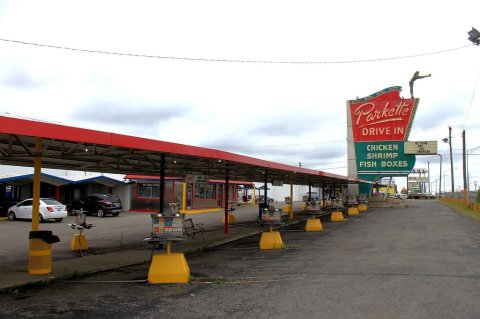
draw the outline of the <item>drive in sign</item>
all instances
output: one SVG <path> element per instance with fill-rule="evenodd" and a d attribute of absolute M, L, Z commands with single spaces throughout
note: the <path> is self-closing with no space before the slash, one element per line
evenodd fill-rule
<path fill-rule="evenodd" d="M 407 140 L 419 99 L 402 99 L 399 94 L 401 87 L 391 87 L 376 93 L 368 97 L 360 99 L 349 101 L 349 105 L 354 139 L 355 142 L 364 141 L 403 140 Z"/>
<path fill-rule="evenodd" d="M 403 99 L 400 95 L 401 87 L 395 86 L 380 91 L 364 98 L 347 101 L 348 125 L 347 137 L 348 141 L 348 160 L 349 165 L 348 172 L 349 176 L 353 176 L 372 181 L 388 176 L 408 176 L 415 164 L 415 155 L 405 154 L 403 142 L 407 141 L 419 101 L 418 98 Z M 369 193 L 370 186 L 361 184 L 359 193 Z"/>

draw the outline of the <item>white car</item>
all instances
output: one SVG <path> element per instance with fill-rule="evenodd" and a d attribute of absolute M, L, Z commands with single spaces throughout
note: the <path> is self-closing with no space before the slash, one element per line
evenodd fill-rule
<path fill-rule="evenodd" d="M 40 198 L 39 217 L 40 222 L 53 219 L 57 222 L 61 222 L 63 218 L 67 217 L 67 210 L 66 206 L 59 202 L 53 199 L 49 198 Z M 13 206 L 8 209 L 8 219 L 13 222 L 16 219 L 32 219 L 32 208 L 33 199 L 27 199 Z"/>

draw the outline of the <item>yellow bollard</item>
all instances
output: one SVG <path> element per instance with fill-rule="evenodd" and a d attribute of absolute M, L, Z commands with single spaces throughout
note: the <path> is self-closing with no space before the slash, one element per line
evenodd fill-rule
<path fill-rule="evenodd" d="M 71 250 L 75 251 L 78 250 L 83 250 L 81 251 L 87 250 L 89 249 L 89 245 L 87 240 L 84 234 L 82 233 L 78 234 L 74 234 L 72 237 L 71 242 Z"/>
<path fill-rule="evenodd" d="M 356 206 L 352 206 L 348 207 L 348 215 L 351 216 L 356 216 L 360 215 L 359 211 Z"/>
<path fill-rule="evenodd" d="M 301 206 L 301 210 L 305 212 L 306 212 L 307 207 L 305 202 L 302 202 Z"/>
<path fill-rule="evenodd" d="M 236 216 L 233 214 L 229 214 L 228 219 L 228 224 L 235 224 L 237 223 Z M 225 222 L 225 216 L 223 216 L 222 221 L 223 225 Z"/>
<path fill-rule="evenodd" d="M 283 249 L 284 245 L 280 232 L 272 230 L 272 226 L 270 226 L 270 231 L 268 232 L 262 232 L 261 238 L 259 244 L 260 249 L 263 250 Z"/>
<path fill-rule="evenodd" d="M 358 210 L 359 212 L 363 211 L 367 211 L 367 209 L 368 209 L 366 204 L 364 203 L 362 203 L 358 205 Z"/>
<path fill-rule="evenodd" d="M 190 270 L 183 253 L 170 253 L 170 247 L 171 243 L 167 241 L 167 253 L 154 255 L 148 273 L 148 281 L 150 284 L 173 283 L 188 283 L 190 276 Z"/>
<path fill-rule="evenodd" d="M 313 219 L 308 219 L 306 225 L 305 229 L 307 232 L 312 231 L 322 231 L 323 229 L 320 219 L 312 218 Z"/>
<path fill-rule="evenodd" d="M 336 222 L 345 221 L 344 216 L 343 218 L 343 213 L 340 211 L 336 210 L 331 213 L 331 220 L 332 222 Z"/>
<path fill-rule="evenodd" d="M 29 240 L 29 268 L 28 270 L 29 274 L 46 274 L 51 273 L 52 269 L 51 256 L 52 255 L 51 244 L 46 243 L 44 240 L 38 238 L 34 238 Z"/>

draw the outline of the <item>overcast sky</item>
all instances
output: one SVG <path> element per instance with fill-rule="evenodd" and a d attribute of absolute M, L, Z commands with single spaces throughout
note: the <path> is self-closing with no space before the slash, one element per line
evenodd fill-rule
<path fill-rule="evenodd" d="M 58 122 L 65 124 L 235 152 L 264 159 L 347 175 L 346 100 L 364 97 L 390 86 L 403 86 L 403 96 L 409 97 L 408 82 L 415 71 L 433 76 L 415 82 L 414 94 L 420 101 L 409 140 L 437 140 L 444 162 L 442 175 L 450 176 L 448 146 L 440 140 L 448 135 L 448 125 L 452 126 L 456 190 L 462 184 L 461 131 L 466 130 L 471 186 L 480 181 L 480 149 L 473 151 L 480 143 L 480 48 L 467 40 L 467 32 L 473 27 L 480 29 L 480 1 L 345 1 L 245 1 L 10 1 L 0 0 L 0 73 L 0 112 Z M 155 58 L 71 51 L 4 41 L 9 40 L 72 48 L 150 56 Z M 417 168 L 426 168 L 429 160 L 433 185 L 439 174 L 438 157 L 417 157 Z M 311 62 L 319 63 L 247 63 L 205 60 Z M 190 58 L 175 59 L 157 57 Z"/>

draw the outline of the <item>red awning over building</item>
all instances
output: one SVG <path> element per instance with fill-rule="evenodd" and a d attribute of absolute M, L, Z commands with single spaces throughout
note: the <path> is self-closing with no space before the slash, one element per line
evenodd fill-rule
<path fill-rule="evenodd" d="M 274 180 L 286 183 L 323 185 L 355 183 L 364 182 L 357 179 L 350 179 L 344 176 L 264 160 L 251 157 L 218 150 L 112 133 L 86 129 L 36 120 L 3 115 L 0 119 L 0 164 L 20 166 L 33 166 L 33 158 L 35 154 L 35 141 L 37 137 L 43 139 L 42 167 L 49 168 L 122 174 L 160 175 L 160 157 L 165 154 L 166 161 L 165 174 L 169 176 L 183 176 L 187 174 L 202 174 L 214 179 L 224 180 L 227 174 L 231 180 L 247 182 L 265 182 L 265 173 L 269 182 Z"/>

